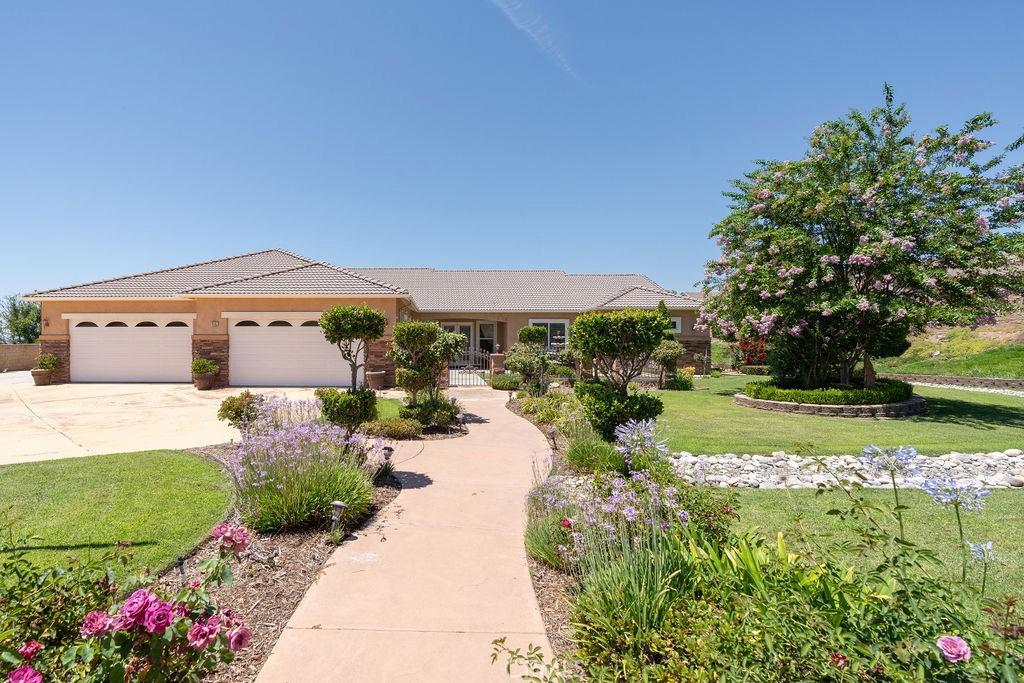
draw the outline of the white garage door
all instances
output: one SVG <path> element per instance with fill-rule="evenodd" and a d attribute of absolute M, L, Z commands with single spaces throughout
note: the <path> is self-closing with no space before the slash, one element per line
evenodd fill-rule
<path fill-rule="evenodd" d="M 70 380 L 75 382 L 191 382 L 191 325 L 184 321 L 122 320 L 70 320 Z"/>
<path fill-rule="evenodd" d="M 326 341 L 316 320 L 234 320 L 230 322 L 229 340 L 230 384 L 237 386 L 348 386 L 352 383 L 350 366 L 342 357 L 338 348 Z"/>

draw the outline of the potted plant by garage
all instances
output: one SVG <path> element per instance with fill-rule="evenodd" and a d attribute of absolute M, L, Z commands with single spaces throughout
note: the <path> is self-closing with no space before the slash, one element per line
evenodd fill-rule
<path fill-rule="evenodd" d="M 35 386 L 51 385 L 52 373 L 58 366 L 58 361 L 55 355 L 51 353 L 43 353 L 38 356 L 35 366 L 31 371 Z"/>
<path fill-rule="evenodd" d="M 191 368 L 195 387 L 199 390 L 208 390 L 212 388 L 216 376 L 221 371 L 219 366 L 214 360 L 198 357 L 193 359 Z"/>

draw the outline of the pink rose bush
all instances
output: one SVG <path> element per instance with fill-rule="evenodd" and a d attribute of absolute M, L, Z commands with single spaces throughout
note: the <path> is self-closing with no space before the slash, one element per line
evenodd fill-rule
<path fill-rule="evenodd" d="M 31 665 L 25 664 L 11 671 L 8 676 L 8 683 L 42 683 L 43 679 L 41 674 L 34 669 Z"/>
<path fill-rule="evenodd" d="M 222 548 L 229 550 L 236 556 L 244 552 L 248 547 L 251 541 L 250 533 L 245 527 L 237 525 L 223 523 L 215 526 L 211 533 L 211 537 L 219 541 Z"/>

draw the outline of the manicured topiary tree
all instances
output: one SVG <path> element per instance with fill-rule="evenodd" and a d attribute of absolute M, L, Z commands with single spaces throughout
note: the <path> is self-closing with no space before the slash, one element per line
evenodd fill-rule
<path fill-rule="evenodd" d="M 426 391 L 430 400 L 436 399 L 439 389 L 439 377 L 450 362 L 460 357 L 464 351 L 467 338 L 461 334 L 446 332 L 436 323 L 424 321 L 409 321 L 395 324 L 392 339 L 392 349 L 387 353 L 397 366 L 396 383 L 408 392 L 411 403 L 417 403 L 421 392 Z"/>
<path fill-rule="evenodd" d="M 614 386 L 624 396 L 630 382 L 640 375 L 657 347 L 664 338 L 664 332 L 671 322 L 657 311 L 633 309 L 612 312 L 588 312 L 577 317 L 570 327 L 569 345 L 580 352 L 583 357 L 593 364 L 600 375 Z"/>
<path fill-rule="evenodd" d="M 607 439 L 612 439 L 616 427 L 630 420 L 650 419 L 660 414 L 664 408 L 659 398 L 649 393 L 629 393 L 629 383 L 639 376 L 659 345 L 664 339 L 664 332 L 670 322 L 661 312 L 629 309 L 605 313 L 591 312 L 579 315 L 570 327 L 569 345 L 598 371 L 599 379 L 575 383 L 574 390 L 590 423 Z"/>
<path fill-rule="evenodd" d="M 729 338 L 755 336 L 770 343 L 769 363 L 777 380 L 807 387 L 850 382 L 857 362 L 865 364 L 865 384 L 872 385 L 871 356 L 899 349 L 908 335 L 932 321 L 964 325 L 1010 309 L 1009 296 L 1024 292 L 1023 240 L 1016 228 L 1024 214 L 1024 167 L 1005 165 L 1005 153 L 980 158 L 992 144 L 977 136 L 996 123 L 989 114 L 976 115 L 955 132 L 944 126 L 919 137 L 907 129 L 911 121 L 903 105 L 894 105 L 891 88 L 885 87 L 885 104 L 866 113 L 854 111 L 845 118 L 824 123 L 811 132 L 809 151 L 798 161 L 761 161 L 727 192 L 733 211 L 710 232 L 722 247 L 722 257 L 708 264 L 705 286 L 707 297 L 697 324 Z M 1024 136 L 1006 148 L 1010 152 L 1024 143 Z"/>
<path fill-rule="evenodd" d="M 319 324 L 327 341 L 338 347 L 344 360 L 349 363 L 351 370 L 351 390 L 358 388 L 358 370 L 365 366 L 366 352 L 370 342 L 382 337 L 387 325 L 387 317 L 383 312 L 365 305 L 357 306 L 336 306 L 323 312 L 319 320 Z"/>
<path fill-rule="evenodd" d="M 651 359 L 659 365 L 661 370 L 659 377 L 659 388 L 663 388 L 665 379 L 675 377 L 678 363 L 679 360 L 684 357 L 686 350 L 685 346 L 679 342 L 673 339 L 665 339 L 661 341 L 652 354 Z"/>

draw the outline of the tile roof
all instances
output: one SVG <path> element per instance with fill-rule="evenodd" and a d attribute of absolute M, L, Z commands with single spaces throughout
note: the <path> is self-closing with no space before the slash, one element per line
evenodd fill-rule
<path fill-rule="evenodd" d="M 352 295 L 405 294 L 399 288 L 279 249 L 270 249 L 262 251 L 155 271 L 31 293 L 25 297 L 33 299 L 102 298 L 170 298 L 207 292 L 245 294 L 303 294 L 307 293 Z M 306 279 L 286 275 L 305 271 Z M 261 278 L 271 278 L 264 283 Z"/>
<path fill-rule="evenodd" d="M 658 299 L 676 297 L 642 274 L 572 274 L 557 270 L 444 270 L 428 268 L 376 268 L 351 268 L 354 272 L 396 284 L 408 290 L 417 310 L 427 312 L 579 312 L 598 308 L 627 291 L 637 288 L 661 294 L 650 307 L 656 306 Z M 678 308 L 695 308 L 698 304 L 691 300 L 677 297 Z"/>
<path fill-rule="evenodd" d="M 635 286 L 621 291 L 598 307 L 605 309 L 640 308 L 654 308 L 663 300 L 669 309 L 690 309 L 699 308 L 701 302 L 685 294 L 677 294 L 658 289 L 653 289 L 649 287 Z"/>

